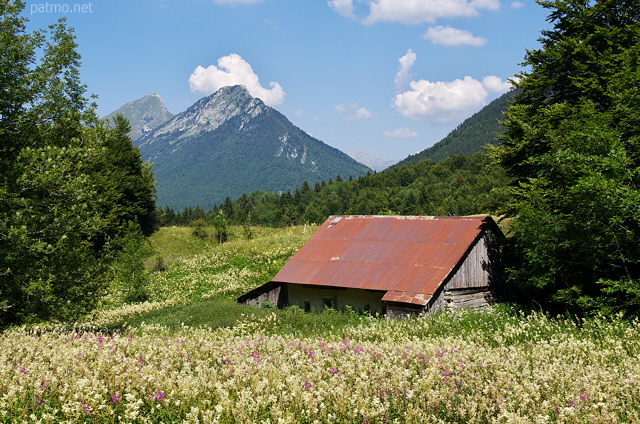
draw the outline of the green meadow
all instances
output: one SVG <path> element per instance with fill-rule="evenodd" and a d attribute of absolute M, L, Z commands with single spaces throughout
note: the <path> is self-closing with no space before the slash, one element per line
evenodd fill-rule
<path fill-rule="evenodd" d="M 453 423 L 583 423 L 640 422 L 640 335 L 637 321 L 609 318 L 554 317 L 508 305 L 400 320 L 329 310 L 319 313 L 305 313 L 298 308 L 276 309 L 237 305 L 235 297 L 270 279 L 316 228 L 300 226 L 283 229 L 252 228 L 250 239 L 242 227 L 231 228 L 230 241 L 219 245 L 214 236 L 196 237 L 189 228 L 163 228 L 151 237 L 151 254 L 147 261 L 147 301 L 123 304 L 124 288 L 116 282 L 101 309 L 81 323 L 14 327 L 0 333 L 0 415 L 5 423 L 75 423 Z"/>

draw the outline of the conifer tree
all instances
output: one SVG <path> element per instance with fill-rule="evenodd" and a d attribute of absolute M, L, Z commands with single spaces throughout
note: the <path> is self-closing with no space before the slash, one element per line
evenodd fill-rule
<path fill-rule="evenodd" d="M 521 90 L 507 113 L 506 130 L 503 142 L 494 152 L 499 162 L 515 180 L 511 199 L 503 210 L 514 217 L 514 243 L 519 263 L 513 270 L 514 281 L 523 283 L 528 294 L 546 303 L 579 311 L 638 312 L 640 305 L 640 133 L 637 88 L 640 84 L 640 4 L 635 0 L 557 0 L 538 2 L 551 11 L 549 19 L 554 28 L 542 32 L 542 48 L 527 51 L 524 64 L 531 69 L 521 75 L 517 87 Z"/>

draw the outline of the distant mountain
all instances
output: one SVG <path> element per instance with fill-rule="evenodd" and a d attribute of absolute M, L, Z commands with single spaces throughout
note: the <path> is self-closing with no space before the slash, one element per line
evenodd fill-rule
<path fill-rule="evenodd" d="M 489 104 L 466 120 L 444 138 L 431 147 L 408 157 L 393 166 L 393 168 L 417 162 L 423 159 L 430 159 L 436 162 L 440 162 L 450 156 L 463 154 L 467 155 L 482 151 L 484 146 L 490 144 L 496 145 L 499 141 L 498 136 L 503 130 L 499 122 L 505 119 L 504 114 L 509 102 L 513 100 L 516 94 L 516 90 L 511 90 Z"/>
<path fill-rule="evenodd" d="M 377 172 L 381 171 L 393 165 L 399 161 L 397 160 L 384 160 L 372 154 L 365 151 L 351 151 L 347 153 L 353 159 Z"/>
<path fill-rule="evenodd" d="M 222 203 L 227 196 L 233 199 L 256 190 L 275 191 L 294 190 L 306 180 L 310 183 L 335 177 L 339 174 L 343 177 L 365 175 L 370 169 L 357 162 L 342 152 L 312 137 L 294 125 L 282 114 L 250 95 L 244 86 L 229 86 L 201 99 L 189 108 L 140 138 L 134 144 L 140 147 L 142 157 L 152 162 L 158 190 L 158 205 L 178 209 L 197 206 L 210 207 L 215 203 Z"/>
<path fill-rule="evenodd" d="M 118 114 L 125 116 L 130 122 L 132 130 L 130 135 L 134 141 L 175 116 L 168 111 L 160 95 L 153 93 L 131 102 L 127 103 L 105 117 L 110 120 Z"/>

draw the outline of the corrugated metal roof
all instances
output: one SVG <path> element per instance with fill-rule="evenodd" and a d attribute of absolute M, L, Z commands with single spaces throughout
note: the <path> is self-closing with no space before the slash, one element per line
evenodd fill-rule
<path fill-rule="evenodd" d="M 386 291 L 383 301 L 390 301 L 426 305 L 437 289 L 470 248 L 491 217 L 361 216 L 330 216 L 301 249 L 289 260 L 272 281 L 284 283 L 329 286 Z"/>

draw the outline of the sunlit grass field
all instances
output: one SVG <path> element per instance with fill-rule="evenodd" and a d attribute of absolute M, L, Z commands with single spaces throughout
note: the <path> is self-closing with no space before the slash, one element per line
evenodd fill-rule
<path fill-rule="evenodd" d="M 153 256 L 149 260 L 148 301 L 136 304 L 123 304 L 117 283 L 99 311 L 80 323 L 11 328 L 0 335 L 0 418 L 1 422 L 173 423 L 597 423 L 640 422 L 640 337 L 638 321 L 624 321 L 616 317 L 585 319 L 553 317 L 507 305 L 478 310 L 439 313 L 433 317 L 391 321 L 384 318 L 332 311 L 308 314 L 296 308 L 281 310 L 252 308 L 236 304 L 235 297 L 270 279 L 316 228 L 297 227 L 285 229 L 253 229 L 250 241 L 240 228 L 233 229 L 231 241 L 220 245 L 212 238 L 196 238 L 185 228 L 164 228 L 152 237 Z"/>

